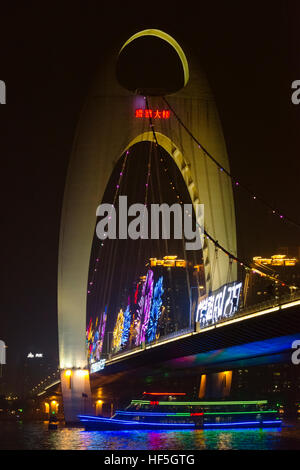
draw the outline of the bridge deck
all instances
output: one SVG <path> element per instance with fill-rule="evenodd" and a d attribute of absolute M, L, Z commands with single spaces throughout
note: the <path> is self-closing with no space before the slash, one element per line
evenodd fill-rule
<path fill-rule="evenodd" d="M 289 298 L 288 302 L 282 301 L 275 304 L 263 305 L 261 309 L 254 311 L 244 310 L 233 318 L 208 327 L 196 332 L 187 330 L 179 336 L 165 338 L 153 344 L 117 355 L 106 361 L 106 368 L 100 373 L 106 375 L 113 374 L 128 368 L 133 368 L 189 356 L 193 356 L 208 352 L 261 341 L 284 337 L 288 338 L 286 343 L 269 343 L 269 351 L 264 352 L 274 354 L 277 349 L 280 353 L 289 343 L 289 350 L 294 337 L 300 339 L 300 298 Z"/>

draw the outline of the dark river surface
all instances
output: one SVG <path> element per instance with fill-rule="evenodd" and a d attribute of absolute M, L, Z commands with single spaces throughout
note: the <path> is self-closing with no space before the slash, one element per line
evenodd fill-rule
<path fill-rule="evenodd" d="M 61 426 L 56 430 L 49 431 L 46 422 L 18 422 L 0 421 L 0 449 L 7 450 L 19 449 L 34 450 L 199 450 L 280 450 L 284 449 L 295 450 L 300 450 L 300 423 L 286 425 L 280 429 L 271 428 L 267 429 L 224 429 L 213 430 L 155 431 L 117 431 L 105 432 L 95 431 L 87 432 L 80 428 L 69 428 Z"/>

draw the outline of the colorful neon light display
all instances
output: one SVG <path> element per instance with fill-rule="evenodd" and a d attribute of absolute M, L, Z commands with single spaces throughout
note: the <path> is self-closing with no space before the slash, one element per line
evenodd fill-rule
<path fill-rule="evenodd" d="M 138 118 L 145 118 L 164 119 L 169 119 L 170 117 L 170 110 L 166 109 L 158 110 L 160 109 L 144 109 L 140 108 L 135 110 L 135 117 Z"/>
<path fill-rule="evenodd" d="M 104 338 L 106 325 L 107 317 L 107 306 L 106 306 L 102 316 L 102 319 L 100 333 L 100 340 L 98 350 L 99 353 L 97 357 L 96 356 L 97 360 L 99 355 L 99 361 L 102 353 Z"/>
<path fill-rule="evenodd" d="M 156 283 L 154 289 L 150 315 L 149 322 L 147 330 L 147 342 L 151 342 L 155 340 L 156 336 L 158 321 L 160 317 L 161 313 L 162 301 L 162 296 L 164 292 L 163 285 L 163 276 L 161 276 Z"/>
<path fill-rule="evenodd" d="M 123 332 L 124 324 L 124 314 L 122 309 L 121 309 L 118 314 L 114 330 L 113 331 L 113 335 L 112 348 L 115 352 L 119 350 L 121 346 L 121 341 Z"/>
<path fill-rule="evenodd" d="M 117 319 L 113 333 L 113 340 L 111 346 L 111 353 L 115 354 L 122 350 L 130 349 L 135 346 L 138 346 L 145 342 L 150 343 L 156 340 L 159 333 L 159 322 L 164 308 L 162 304 L 164 291 L 163 284 L 163 276 L 160 276 L 154 284 L 154 273 L 150 268 L 145 276 L 140 277 L 140 281 L 136 284 L 132 292 L 128 298 L 127 306 L 123 314 L 124 319 L 122 325 L 122 316 Z M 89 325 L 87 335 L 88 337 L 92 326 Z"/>
<path fill-rule="evenodd" d="M 145 340 L 149 322 L 150 318 L 150 311 L 153 292 L 153 283 L 154 285 L 153 276 L 153 271 L 149 270 L 147 274 L 147 277 L 145 287 L 144 313 L 144 317 L 141 328 L 140 342 L 144 342 Z"/>
<path fill-rule="evenodd" d="M 92 363 L 100 361 L 103 345 L 107 316 L 106 308 L 102 315 L 101 320 L 97 315 L 94 326 L 91 318 L 89 324 L 87 329 L 86 336 L 87 343 L 88 361 L 90 363 Z"/>
<path fill-rule="evenodd" d="M 150 310 L 151 302 L 153 291 L 153 270 L 148 270 L 147 276 L 145 281 L 143 285 L 142 294 L 139 303 L 139 307 L 137 312 L 136 327 L 136 336 L 135 343 L 138 347 L 143 341 L 144 343 L 147 330 L 150 317 Z"/>
<path fill-rule="evenodd" d="M 131 322 L 131 315 L 130 308 L 130 304 L 129 301 L 126 309 L 124 313 L 124 318 L 123 331 L 121 341 L 121 346 L 124 347 L 128 341 L 129 337 Z"/>
<path fill-rule="evenodd" d="M 139 283 L 137 283 L 135 292 L 134 297 L 134 303 L 137 304 L 138 295 L 139 289 Z"/>

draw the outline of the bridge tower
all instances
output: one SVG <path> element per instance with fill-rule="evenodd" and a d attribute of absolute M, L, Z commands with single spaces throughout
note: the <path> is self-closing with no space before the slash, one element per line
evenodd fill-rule
<path fill-rule="evenodd" d="M 144 65 L 149 55 L 148 68 L 159 66 L 151 60 L 151 54 L 156 47 L 164 48 L 177 57 L 183 82 L 174 89 L 168 88 L 168 77 L 162 77 L 166 84 L 159 90 L 144 90 L 142 85 L 136 87 L 148 94 L 151 107 L 162 108 L 162 95 L 167 96 L 168 101 L 193 134 L 218 161 L 224 169 L 229 170 L 229 163 L 221 125 L 213 96 L 206 77 L 191 49 L 181 45 L 171 36 L 160 30 L 150 29 L 135 34 L 120 48 L 121 43 L 116 41 L 107 55 L 106 63 L 99 71 L 81 114 L 76 133 L 65 186 L 60 232 L 58 278 L 58 308 L 59 352 L 64 409 L 66 422 L 77 421 L 77 414 L 85 410 L 91 393 L 89 382 L 85 336 L 86 320 L 87 287 L 90 255 L 96 220 L 96 208 L 100 203 L 114 166 L 124 152 L 138 142 L 154 140 L 153 134 L 142 119 L 135 118 L 135 110 L 144 105 L 144 97 L 120 85 L 122 81 L 122 70 L 118 69 L 119 64 L 126 61 L 126 51 L 133 52 L 135 45 L 145 45 Z M 236 255 L 236 235 L 234 203 L 230 178 L 223 176 L 219 168 L 202 152 L 182 128 L 172 113 L 167 126 L 160 120 L 155 120 L 155 130 L 158 142 L 176 162 L 186 184 L 193 204 L 204 203 L 204 228 L 227 250 Z M 212 243 L 205 243 L 203 249 L 206 286 L 206 291 L 215 290 L 228 281 L 228 270 L 231 269 L 231 281 L 236 279 L 236 268 L 230 265 L 228 257 L 222 252 L 216 253 Z M 138 73 L 142 64 L 132 63 Z M 117 80 L 116 65 L 119 75 Z"/>

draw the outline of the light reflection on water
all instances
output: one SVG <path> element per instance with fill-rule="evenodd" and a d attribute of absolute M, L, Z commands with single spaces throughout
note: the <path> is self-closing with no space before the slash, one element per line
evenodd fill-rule
<path fill-rule="evenodd" d="M 203 430 L 165 431 L 120 431 L 102 432 L 98 431 L 86 432 L 80 428 L 69 428 L 61 427 L 57 430 L 49 431 L 46 423 L 23 423 L 1 422 L 0 431 L 0 449 L 28 449 L 32 450 L 45 449 L 70 450 L 150 450 L 187 450 L 204 449 L 208 450 L 217 449 L 221 450 L 240 449 L 260 450 L 283 449 L 300 449 L 300 425 L 285 427 L 280 430 L 274 428 L 268 429 Z"/>

